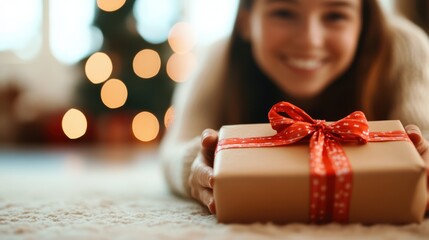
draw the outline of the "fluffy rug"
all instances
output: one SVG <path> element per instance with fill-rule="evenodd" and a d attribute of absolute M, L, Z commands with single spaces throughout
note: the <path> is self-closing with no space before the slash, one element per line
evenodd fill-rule
<path fill-rule="evenodd" d="M 0 239 L 286 239 L 361 239 L 364 235 L 366 240 L 375 239 L 429 239 L 429 218 L 421 224 L 414 224 L 401 226 L 387 225 L 364 226 L 356 224 L 343 226 L 336 224 L 317 226 L 300 224 L 278 225 L 270 224 L 232 225 L 218 224 L 215 217 L 198 204 L 175 197 L 169 193 L 162 177 L 160 166 L 155 151 L 144 150 L 139 152 L 129 151 L 118 153 L 101 153 L 66 151 L 26 151 L 0 151 Z"/>

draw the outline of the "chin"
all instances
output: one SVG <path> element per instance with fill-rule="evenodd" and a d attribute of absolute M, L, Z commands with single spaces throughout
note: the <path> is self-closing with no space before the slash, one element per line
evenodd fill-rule
<path fill-rule="evenodd" d="M 315 98 L 321 94 L 321 91 L 315 91 L 317 90 L 312 91 L 308 91 L 309 90 L 305 91 L 294 91 L 296 92 L 286 91 L 288 95 L 289 95 L 294 98 L 300 101 L 307 101 L 311 100 Z"/>

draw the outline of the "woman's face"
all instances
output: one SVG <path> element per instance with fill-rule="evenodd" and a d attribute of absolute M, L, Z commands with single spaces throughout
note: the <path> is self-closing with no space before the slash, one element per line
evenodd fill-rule
<path fill-rule="evenodd" d="M 361 28 L 361 0 L 255 0 L 253 5 L 249 12 L 245 13 L 241 23 L 242 36 L 249 40 L 252 46 L 252 50 L 256 61 L 263 71 L 284 91 L 293 97 L 301 99 L 308 99 L 318 95 L 333 81 L 347 70 L 353 59 L 357 46 Z"/>

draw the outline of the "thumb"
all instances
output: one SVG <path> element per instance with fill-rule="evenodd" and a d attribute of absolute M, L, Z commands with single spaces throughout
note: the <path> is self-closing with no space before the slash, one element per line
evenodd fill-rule
<path fill-rule="evenodd" d="M 201 140 L 201 144 L 202 148 L 213 151 L 215 150 L 218 140 L 218 132 L 212 129 L 205 129 L 202 134 Z"/>
<path fill-rule="evenodd" d="M 405 128 L 406 132 L 420 154 L 422 155 L 429 149 L 429 145 L 428 141 L 424 138 L 423 137 L 419 128 L 415 125 L 407 125 Z"/>
<path fill-rule="evenodd" d="M 213 165 L 214 153 L 217 145 L 218 139 L 218 132 L 212 129 L 207 129 L 203 131 L 201 138 L 201 145 L 202 149 L 201 150 L 204 157 L 208 162 L 208 163 L 211 167 Z"/>

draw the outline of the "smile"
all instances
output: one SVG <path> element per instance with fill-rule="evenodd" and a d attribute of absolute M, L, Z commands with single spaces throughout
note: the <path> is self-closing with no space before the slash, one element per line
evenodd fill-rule
<path fill-rule="evenodd" d="M 295 68 L 308 71 L 315 70 L 322 66 L 322 62 L 323 63 L 321 60 L 311 59 L 302 59 L 294 58 L 290 58 L 287 60 L 287 64 L 294 68 Z"/>

